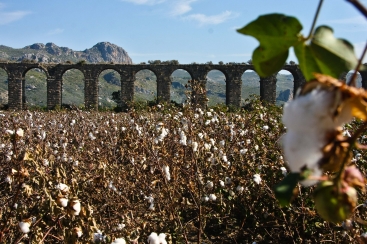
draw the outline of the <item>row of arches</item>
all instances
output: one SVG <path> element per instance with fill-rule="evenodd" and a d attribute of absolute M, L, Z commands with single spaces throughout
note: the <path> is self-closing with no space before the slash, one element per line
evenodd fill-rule
<path fill-rule="evenodd" d="M 25 95 L 23 102 L 29 106 L 34 106 L 43 107 L 47 106 L 47 78 L 45 73 L 42 69 L 34 68 L 26 72 L 23 90 Z M 62 103 L 79 106 L 84 105 L 84 75 L 79 69 L 69 69 L 63 73 L 62 90 Z M 113 107 L 117 105 L 112 99 L 112 92 L 116 91 L 121 89 L 121 77 L 119 73 L 112 69 L 105 69 L 98 77 L 98 99 L 99 107 Z M 154 72 L 144 68 L 135 74 L 134 101 L 151 101 L 156 99 L 157 95 L 157 78 Z M 208 105 L 213 106 L 217 104 L 225 104 L 226 100 L 226 77 L 224 73 L 219 70 L 212 70 L 207 74 L 206 81 L 206 86 L 207 96 L 209 100 Z M 187 81 L 193 78 L 186 70 L 178 69 L 173 72 L 171 76 L 171 100 L 177 103 L 182 103 L 186 101 Z M 282 69 L 277 76 L 277 85 L 276 89 L 277 97 L 277 104 L 281 104 L 292 98 L 294 76 L 288 71 Z M 242 75 L 242 88 L 241 92 L 242 102 L 253 94 L 260 95 L 260 78 L 257 73 L 251 70 L 247 70 Z M 8 79 L 6 71 L 0 68 L 0 104 L 7 104 L 8 94 Z M 358 75 L 357 85 L 361 87 L 361 76 Z M 347 81 L 351 76 L 351 71 L 346 75 Z M 38 94 L 45 94 L 41 96 Z"/>

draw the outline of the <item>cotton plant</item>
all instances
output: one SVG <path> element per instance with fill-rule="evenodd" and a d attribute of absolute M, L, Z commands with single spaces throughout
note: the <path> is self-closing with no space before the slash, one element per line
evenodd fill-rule
<path fill-rule="evenodd" d="M 298 181 L 306 187 L 317 184 L 314 196 L 316 211 L 325 219 L 332 222 L 340 222 L 350 217 L 353 212 L 358 200 L 356 188 L 365 189 L 365 179 L 358 169 L 351 163 L 352 157 L 351 150 L 354 146 L 358 147 L 357 138 L 362 131 L 358 131 L 350 136 L 343 132 L 342 126 L 351 121 L 355 117 L 367 122 L 367 94 L 365 90 L 349 86 L 332 77 L 320 74 L 314 74 L 316 79 L 306 84 L 295 99 L 284 106 L 283 121 L 288 130 L 281 140 L 285 158 L 291 172 L 277 189 L 278 198 L 284 201 L 284 195 L 281 189 L 282 185 L 289 184 L 293 186 Z M 335 172 L 334 176 L 323 175 L 326 172 Z M 360 130 L 364 130 L 367 125 L 363 125 Z"/>

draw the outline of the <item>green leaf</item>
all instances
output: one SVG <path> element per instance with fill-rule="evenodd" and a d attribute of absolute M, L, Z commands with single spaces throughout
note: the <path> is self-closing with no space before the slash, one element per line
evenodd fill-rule
<path fill-rule="evenodd" d="M 337 39 L 334 37 L 332 28 L 325 26 L 321 26 L 316 29 L 310 45 L 310 49 L 316 61 L 319 68 L 323 74 L 329 75 L 333 77 L 338 78 L 343 71 L 348 71 L 356 68 L 358 60 L 354 52 L 353 45 L 347 41 L 343 39 Z"/>
<path fill-rule="evenodd" d="M 252 61 L 257 72 L 262 77 L 266 77 L 278 72 L 284 64 L 288 56 L 288 49 L 299 42 L 300 31 L 302 30 L 302 26 L 296 18 L 279 14 L 270 14 L 268 15 L 259 16 L 255 21 L 236 31 L 243 34 L 252 36 L 260 42 L 260 46 L 253 53 Z"/>
<path fill-rule="evenodd" d="M 275 195 L 281 206 L 282 207 L 289 205 L 292 199 L 293 195 L 293 191 L 297 184 L 300 179 L 300 174 L 298 173 L 290 173 L 283 179 L 284 180 L 277 185 L 276 185 L 274 189 Z"/>
<path fill-rule="evenodd" d="M 294 46 L 294 50 L 298 60 L 299 64 L 299 66 L 307 82 L 315 78 L 313 74 L 314 73 L 320 73 L 322 72 L 318 65 L 318 64 L 314 56 L 313 56 L 309 46 L 305 45 L 305 43 L 301 42 Z"/>

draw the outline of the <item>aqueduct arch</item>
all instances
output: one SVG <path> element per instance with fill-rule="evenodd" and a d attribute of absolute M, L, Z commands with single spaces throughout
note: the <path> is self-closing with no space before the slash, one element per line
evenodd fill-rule
<path fill-rule="evenodd" d="M 155 73 L 157 78 L 157 96 L 159 100 L 170 102 L 171 79 L 170 77 L 173 72 L 178 69 L 184 69 L 191 75 L 192 79 L 196 80 L 205 87 L 206 83 L 206 76 L 209 71 L 216 69 L 222 71 L 226 77 L 226 105 L 241 106 L 241 100 L 242 74 L 247 70 L 255 69 L 252 65 L 231 63 L 229 64 L 141 64 L 137 65 L 131 64 L 68 64 L 22 63 L 0 62 L 0 69 L 3 69 L 8 75 L 8 100 L 9 108 L 13 110 L 18 110 L 23 108 L 23 88 L 22 86 L 25 72 L 30 69 L 36 68 L 44 70 L 47 78 L 47 108 L 51 109 L 61 105 L 62 99 L 61 95 L 62 83 L 62 76 L 65 71 L 69 69 L 78 69 L 83 73 L 84 77 L 85 107 L 89 109 L 98 109 L 98 79 L 99 75 L 103 70 L 110 69 L 116 70 L 121 75 L 121 91 L 122 105 L 132 101 L 134 97 L 134 88 L 135 74 L 142 69 L 148 69 Z M 276 73 L 274 75 L 260 79 L 260 95 L 262 99 L 270 102 L 274 102 L 276 98 Z M 305 80 L 302 73 L 297 65 L 285 65 L 281 68 L 288 71 L 294 76 L 294 93 L 304 84 Z M 362 86 L 367 89 L 367 71 L 360 71 L 362 79 Z"/>

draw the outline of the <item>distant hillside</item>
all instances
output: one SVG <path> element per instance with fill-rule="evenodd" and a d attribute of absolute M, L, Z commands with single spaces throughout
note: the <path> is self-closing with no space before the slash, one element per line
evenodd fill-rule
<path fill-rule="evenodd" d="M 99 42 L 91 48 L 81 51 L 75 51 L 66 47 L 60 47 L 53 43 L 41 44 L 43 43 L 38 43 L 24 47 L 25 48 L 16 49 L 2 45 L 0 45 L 0 60 L 20 61 L 25 60 L 33 60 L 37 62 L 43 62 L 47 63 L 52 62 L 57 63 L 69 61 L 73 62 L 77 62 L 81 60 L 85 60 L 90 63 L 107 62 L 121 63 L 132 64 L 132 61 L 127 52 L 122 48 L 114 44 L 107 42 Z"/>

